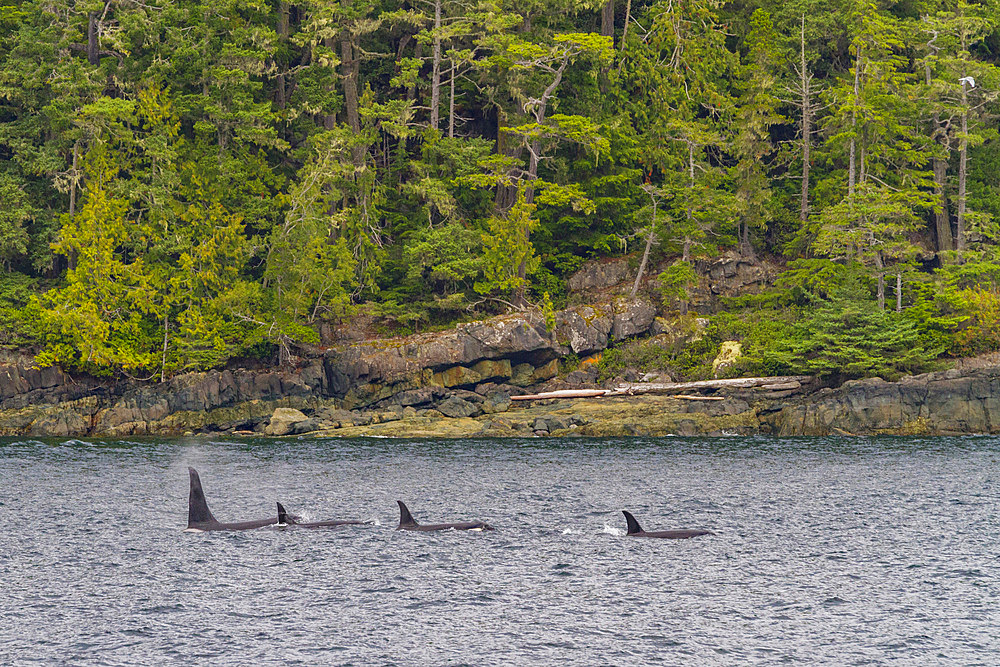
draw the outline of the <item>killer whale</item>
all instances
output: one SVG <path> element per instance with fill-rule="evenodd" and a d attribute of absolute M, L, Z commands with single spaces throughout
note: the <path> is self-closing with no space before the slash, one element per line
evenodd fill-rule
<path fill-rule="evenodd" d="M 189 496 L 188 531 L 225 531 L 250 530 L 278 523 L 277 517 L 241 522 L 225 523 L 217 521 L 208 507 L 198 472 L 193 468 L 189 467 L 190 487 Z"/>
<path fill-rule="evenodd" d="M 403 530 L 427 532 L 452 529 L 457 530 L 471 530 L 476 531 L 493 530 L 492 526 L 483 522 L 462 522 L 421 525 L 413 518 L 405 504 L 401 501 L 397 500 L 400 511 L 400 522 L 397 530 Z"/>
<path fill-rule="evenodd" d="M 667 539 L 686 539 L 704 535 L 714 535 L 713 532 L 706 530 L 693 530 L 689 529 L 681 530 L 656 531 L 648 532 L 643 530 L 633 515 L 627 511 L 622 510 L 627 522 L 627 537 L 634 537 L 658 538 Z"/>
<path fill-rule="evenodd" d="M 367 522 L 354 520 L 331 520 L 315 522 L 304 522 L 300 523 L 295 516 L 288 514 L 282 504 L 277 502 L 278 518 L 277 524 L 293 526 L 300 528 L 316 529 L 321 528 L 330 528 L 347 525 L 362 525 Z"/>

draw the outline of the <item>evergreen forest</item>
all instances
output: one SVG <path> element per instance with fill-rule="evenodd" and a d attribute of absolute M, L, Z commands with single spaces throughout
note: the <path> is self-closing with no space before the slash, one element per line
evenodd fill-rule
<path fill-rule="evenodd" d="M 391 334 L 424 331 L 517 308 L 557 309 L 567 304 L 566 278 L 589 260 L 629 254 L 637 277 L 644 271 L 664 309 L 686 313 L 697 262 L 729 253 L 782 266 L 778 279 L 763 292 L 727 299 L 701 342 L 682 352 L 623 347 L 607 354 L 610 365 L 630 354 L 699 378 L 721 340 L 743 341 L 739 373 L 893 377 L 935 367 L 943 359 L 1000 350 L 1000 1 L 987 0 L 260 0 L 0 0 L 0 346 L 35 349 L 38 362 L 95 374 L 158 379 L 247 359 L 284 363 L 299 345 L 319 343 L 319 329 L 365 313 Z"/>

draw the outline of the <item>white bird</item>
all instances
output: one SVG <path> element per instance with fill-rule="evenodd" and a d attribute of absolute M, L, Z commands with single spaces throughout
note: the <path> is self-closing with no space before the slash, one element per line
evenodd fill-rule
<path fill-rule="evenodd" d="M 975 88 L 976 84 L 974 78 L 970 76 L 967 76 L 959 79 L 959 83 L 963 84 L 968 83 L 971 88 Z"/>

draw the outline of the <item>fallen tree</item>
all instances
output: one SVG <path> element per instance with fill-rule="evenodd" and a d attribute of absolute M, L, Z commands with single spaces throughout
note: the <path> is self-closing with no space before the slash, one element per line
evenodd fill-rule
<path fill-rule="evenodd" d="M 618 396 L 642 394 L 659 394 L 692 391 L 710 391 L 728 388 L 759 388 L 767 390 L 776 390 L 795 389 L 813 380 L 812 376 L 778 376 L 776 377 L 762 377 L 696 381 L 691 382 L 651 383 L 621 383 L 613 390 L 606 392 L 604 396 Z"/>
<path fill-rule="evenodd" d="M 796 389 L 814 380 L 811 376 L 778 376 L 768 377 L 742 378 L 672 383 L 621 383 L 613 389 L 567 389 L 527 395 L 511 396 L 512 401 L 576 398 L 586 398 L 627 396 L 643 394 L 672 394 L 674 398 L 682 400 L 722 400 L 721 397 L 694 396 L 677 392 L 696 391 L 712 391 L 728 388 L 759 388 L 765 390 L 787 390 Z"/>

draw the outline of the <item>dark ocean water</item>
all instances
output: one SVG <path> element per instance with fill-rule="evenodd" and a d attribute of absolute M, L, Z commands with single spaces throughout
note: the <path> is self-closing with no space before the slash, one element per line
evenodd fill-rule
<path fill-rule="evenodd" d="M 0 664 L 353 664 L 357 665 L 608 664 L 1000 665 L 1000 438 L 669 439 L 492 441 L 288 440 L 0 441 Z M 211 508 L 221 522 L 272 516 L 276 499 L 306 519 L 358 518 L 374 525 L 319 531 L 268 528 L 242 533 L 185 533 L 189 466 L 199 468 Z M 396 533 L 396 499 L 403 499 L 420 521 L 486 520 L 496 532 Z M 682 541 L 626 539 L 621 508 L 631 509 L 646 529 L 708 528 L 718 535 Z"/>

